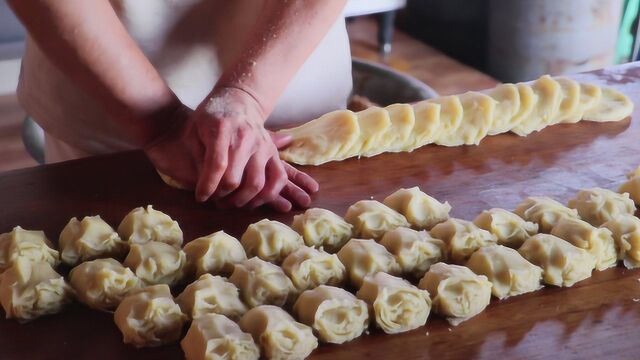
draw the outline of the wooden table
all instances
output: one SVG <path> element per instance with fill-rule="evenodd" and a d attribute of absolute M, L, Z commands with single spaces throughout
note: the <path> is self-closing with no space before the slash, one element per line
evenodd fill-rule
<path fill-rule="evenodd" d="M 371 198 L 380 199 L 398 188 L 417 185 L 437 198 L 451 202 L 454 216 L 472 220 L 481 210 L 493 207 L 513 208 L 527 195 L 548 195 L 565 202 L 581 188 L 597 186 L 614 189 L 624 180 L 624 174 L 640 164 L 640 114 L 636 110 L 635 121 L 626 120 L 613 123 L 589 123 L 555 126 L 525 138 L 503 135 L 487 138 L 478 146 L 451 148 L 428 146 L 409 154 L 387 154 L 368 159 L 355 159 L 305 169 L 321 183 L 321 192 L 315 196 L 313 206 L 328 208 L 342 215 L 354 201 Z M 384 335 L 377 331 L 342 346 L 322 346 L 312 354 L 314 359 L 421 358 L 427 359 L 472 358 L 564 358 L 591 359 L 607 357 L 626 359 L 639 358 L 637 337 L 640 317 L 640 271 L 618 268 L 594 273 L 592 278 L 567 289 L 546 288 L 531 294 L 493 302 L 483 313 L 457 327 L 452 327 L 433 314 L 425 327 L 400 335 Z M 141 152 L 130 152 L 0 174 L 0 232 L 8 231 L 17 224 L 30 229 L 42 229 L 54 239 L 71 216 L 100 214 L 115 227 L 131 208 L 149 203 L 179 220 L 187 240 L 222 229 L 238 236 L 249 223 L 268 217 L 290 223 L 293 214 L 279 215 L 266 210 L 250 213 L 242 211 L 222 211 L 194 202 L 192 194 L 164 186 Z M 62 313 L 22 325 L 10 320 L 0 320 L 0 359 L 173 359 L 183 357 L 178 345 L 138 350 L 122 344 L 121 336 L 108 313 L 91 311 L 76 303 Z M 640 104 L 640 63 L 582 75 L 580 79 L 616 86 Z"/>

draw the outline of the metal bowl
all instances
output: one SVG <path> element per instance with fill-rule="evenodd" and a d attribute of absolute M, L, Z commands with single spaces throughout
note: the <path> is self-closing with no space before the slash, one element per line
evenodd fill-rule
<path fill-rule="evenodd" d="M 359 59 L 352 58 L 353 94 L 366 97 L 371 101 L 382 106 L 389 105 L 395 103 L 411 103 L 439 96 L 436 91 L 427 85 L 413 77 L 399 72 L 386 66 Z"/>

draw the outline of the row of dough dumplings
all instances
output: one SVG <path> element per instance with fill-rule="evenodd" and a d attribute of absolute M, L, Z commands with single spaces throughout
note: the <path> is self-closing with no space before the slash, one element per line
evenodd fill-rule
<path fill-rule="evenodd" d="M 59 311 L 75 297 L 92 309 L 115 310 L 114 319 L 126 342 L 138 346 L 156 346 L 178 340 L 187 321 L 192 323 L 181 344 L 188 359 L 203 359 L 214 354 L 225 354 L 231 358 L 305 358 L 322 342 L 341 344 L 358 337 L 372 324 L 391 335 L 424 326 L 432 310 L 455 325 L 476 315 L 489 305 L 491 294 L 500 299 L 537 290 L 544 285 L 569 286 L 589 277 L 594 269 L 603 270 L 622 260 L 626 267 L 640 266 L 640 220 L 634 216 L 635 206 L 628 193 L 619 193 L 597 188 L 580 191 L 566 206 L 547 197 L 528 197 L 512 212 L 501 209 L 484 210 L 473 222 L 449 217 L 451 205 L 440 202 L 416 188 L 398 190 L 382 201 L 364 200 L 351 205 L 343 218 L 326 209 L 309 209 L 294 218 L 291 226 L 265 219 L 249 226 L 239 240 L 221 231 L 193 240 L 182 247 L 182 233 L 176 221 L 149 206 L 130 211 L 116 231 L 97 216 L 71 220 L 59 235 L 60 254 L 42 232 L 16 228 L 0 238 L 0 301 L 8 317 L 24 321 Z M 62 261 L 72 267 L 68 282 L 53 269 Z M 195 279 L 174 299 L 170 287 Z M 640 169 L 629 176 L 631 182 L 640 174 Z"/>
<path fill-rule="evenodd" d="M 447 146 L 476 145 L 486 136 L 509 132 L 524 136 L 554 124 L 578 122 L 582 119 L 601 122 L 622 120 L 633 112 L 633 104 L 627 96 L 611 88 L 601 88 L 595 85 L 580 83 L 565 77 L 551 77 L 546 75 L 530 83 L 502 84 L 482 92 L 471 91 L 460 95 L 445 96 L 418 102 L 414 104 L 393 104 L 386 107 L 372 107 L 356 113 L 346 110 L 333 111 L 298 127 L 283 130 L 279 133 L 292 136 L 293 140 L 290 146 L 279 153 L 284 160 L 303 165 L 317 165 L 330 161 L 337 161 L 357 156 L 371 157 L 384 152 L 397 152 L 410 151 L 431 143 Z"/>

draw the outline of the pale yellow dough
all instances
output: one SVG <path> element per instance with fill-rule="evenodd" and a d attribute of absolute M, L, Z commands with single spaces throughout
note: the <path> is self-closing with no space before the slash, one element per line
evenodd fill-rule
<path fill-rule="evenodd" d="M 627 179 L 631 179 L 635 177 L 640 177 L 640 166 L 637 167 L 637 168 L 630 172 L 626 174 Z"/>
<path fill-rule="evenodd" d="M 431 236 L 437 239 L 444 241 L 447 253 L 446 257 L 454 263 L 463 264 L 467 261 L 471 254 L 481 247 L 497 243 L 497 238 L 489 232 L 478 227 L 472 222 L 465 220 L 455 218 L 451 218 L 446 221 L 435 226 L 430 232 Z"/>
<path fill-rule="evenodd" d="M 636 176 L 629 179 L 623 184 L 621 186 L 618 191 L 620 193 L 628 193 L 630 197 L 634 202 L 636 206 L 640 206 L 640 176 Z"/>
<path fill-rule="evenodd" d="M 248 257 L 256 256 L 266 261 L 280 264 L 290 253 L 305 245 L 302 236 L 286 225 L 274 220 L 264 219 L 249 226 L 242 236 L 240 241 L 245 250 Z"/>
<path fill-rule="evenodd" d="M 330 254 L 323 251 L 308 247 L 302 247 L 289 255 L 282 264 L 282 268 L 291 280 L 298 293 L 308 289 L 311 289 L 323 284 L 339 286 L 344 283 L 346 275 L 346 270 L 336 254 Z"/>
<path fill-rule="evenodd" d="M 110 258 L 108 257 L 120 258 L 125 255 L 129 247 L 126 241 L 122 240 L 116 231 L 99 216 L 84 217 L 81 221 L 74 217 L 69 221 L 62 231 L 59 238 L 59 245 L 61 252 L 61 259 L 66 264 L 72 266 L 84 261 L 100 258 Z"/>
<path fill-rule="evenodd" d="M 485 275 L 478 275 L 474 273 L 468 268 L 463 266 L 447 264 L 441 262 L 433 265 L 420 281 L 418 287 L 428 291 L 433 301 L 433 310 L 437 313 L 446 317 L 450 324 L 456 326 L 462 322 L 469 319 L 483 311 L 490 302 L 492 286 Z"/>
<path fill-rule="evenodd" d="M 183 327 L 188 317 L 182 313 L 179 306 L 175 303 L 168 286 L 163 284 L 135 290 L 125 297 L 115 311 L 114 318 L 115 323 L 123 335 L 123 342 L 138 347 L 153 347 L 177 341 L 181 337 Z"/>
<path fill-rule="evenodd" d="M 596 227 L 623 214 L 629 214 L 633 215 L 635 211 L 634 201 L 630 199 L 628 193 L 619 194 L 611 190 L 599 188 L 592 188 L 590 189 L 582 190 L 572 199 L 568 201 L 568 206 L 577 210 L 581 218 Z"/>
<path fill-rule="evenodd" d="M 163 242 L 178 248 L 183 244 L 183 234 L 178 223 L 166 214 L 160 211 L 156 210 L 149 204 L 146 208 L 140 207 L 134 209 L 126 215 L 118 227 L 117 231 L 121 238 L 131 244 L 144 244 L 151 241 Z"/>
<path fill-rule="evenodd" d="M 603 224 L 602 227 L 610 230 L 616 243 L 616 247 L 618 251 L 618 259 L 623 261 L 624 266 L 628 268 L 636 268 L 640 267 L 640 219 L 632 215 L 624 214 Z"/>
<path fill-rule="evenodd" d="M 186 360 L 258 360 L 260 356 L 259 348 L 255 343 L 251 335 L 242 331 L 237 323 L 222 315 L 216 314 L 205 314 L 194 320 L 191 325 L 186 335 L 182 340 L 180 344 L 185 356 Z"/>
<path fill-rule="evenodd" d="M 131 270 L 125 267 L 116 260 L 110 258 L 108 259 L 100 259 L 84 262 L 72 269 L 69 275 L 71 285 L 75 291 L 78 300 L 90 307 L 95 309 L 106 310 L 110 310 L 118 306 L 124 297 L 131 291 L 140 287 L 140 281 Z"/>
<path fill-rule="evenodd" d="M 517 250 L 501 245 L 491 245 L 486 247 L 481 248 L 472 255 L 466 265 L 470 269 L 477 274 L 486 276 L 492 284 L 492 294 L 496 297 L 500 299 L 535 291 L 541 288 L 542 272 L 542 268 L 532 264 L 521 256 Z"/>
<path fill-rule="evenodd" d="M 596 261 L 595 257 L 585 250 L 577 247 L 568 242 L 553 235 L 545 234 L 537 234 L 526 240 L 522 247 L 518 250 L 521 255 L 530 262 L 542 268 L 543 270 L 543 281 L 545 284 L 563 287 L 570 287 L 582 280 L 589 278 L 595 267 Z"/>
<path fill-rule="evenodd" d="M 523 219 L 517 215 L 509 211 L 498 208 L 482 211 L 473 222 L 477 226 L 482 229 L 486 230 L 496 236 L 498 244 L 518 249 L 526 239 L 538 232 L 538 224 Z"/>
<path fill-rule="evenodd" d="M 176 297 L 176 301 L 182 310 L 189 318 L 194 319 L 212 313 L 223 315 L 233 320 L 239 320 L 242 315 L 248 310 L 245 304 L 241 301 L 239 291 L 237 287 L 226 279 L 220 276 L 214 276 L 210 274 L 203 274 L 195 281 L 187 286 L 180 295 Z"/>
<path fill-rule="evenodd" d="M 349 281 L 354 287 L 359 288 L 367 275 L 372 275 L 378 272 L 386 272 L 397 276 L 401 271 L 400 267 L 393 255 L 383 246 L 370 239 L 351 239 L 337 254 L 340 261 L 346 268 Z"/>
<path fill-rule="evenodd" d="M 523 200 L 514 211 L 515 214 L 519 216 L 524 220 L 538 224 L 540 232 L 547 233 L 554 227 L 561 218 L 569 218 L 580 219 L 577 210 L 569 208 L 557 201 L 548 197 L 540 196 L 532 196 Z"/>
<path fill-rule="evenodd" d="M 321 248 L 326 251 L 332 253 L 337 252 L 352 236 L 353 226 L 347 222 L 342 218 L 329 210 L 317 208 L 312 208 L 306 210 L 303 214 L 295 215 L 293 219 L 292 228 L 302 236 L 306 245 L 308 246 Z"/>
<path fill-rule="evenodd" d="M 617 261 L 617 253 L 613 237 L 612 232 L 605 228 L 597 228 L 582 220 L 567 218 L 562 218 L 551 231 L 551 234 L 569 242 L 575 246 L 589 251 L 596 259 L 595 270 L 603 270 L 607 268 L 615 266 Z"/>
<path fill-rule="evenodd" d="M 379 272 L 374 275 L 370 275 L 366 277 L 356 296 L 364 301 L 369 305 L 370 311 L 374 316 L 377 326 L 388 334 L 394 334 L 409 331 L 425 325 L 431 309 L 431 300 L 427 291 L 418 288 L 402 278 L 396 277 L 383 272 Z"/>
<path fill-rule="evenodd" d="M 264 304 L 280 306 L 285 305 L 295 290 L 291 281 L 280 267 L 255 257 L 254 257 L 235 265 L 235 269 L 229 279 L 240 291 L 241 298 L 246 305 L 251 308 Z"/>
<path fill-rule="evenodd" d="M 353 225 L 353 230 L 354 236 L 361 238 L 378 240 L 383 236 L 385 232 L 401 226 L 408 227 L 410 226 L 405 217 L 382 203 L 374 200 L 361 200 L 350 206 L 347 211 L 344 219 L 349 223 Z"/>
<path fill-rule="evenodd" d="M 151 285 L 162 284 L 173 285 L 180 281 L 184 275 L 184 269 L 186 262 L 186 256 L 184 252 L 162 242 L 152 241 L 141 245 L 137 244 L 131 245 L 129 253 L 124 261 L 124 265 L 130 268 L 145 285 Z"/>
<path fill-rule="evenodd" d="M 402 188 L 385 198 L 383 204 L 403 215 L 413 228 L 421 230 L 424 229 L 430 229 L 437 224 L 448 219 L 451 208 L 448 202 L 440 203 L 439 201 L 423 192 L 417 187 L 407 188 L 409 189 Z"/>
<path fill-rule="evenodd" d="M 380 242 L 390 253 L 394 255 L 403 273 L 420 279 L 426 272 L 432 264 L 445 260 L 446 251 L 444 241 L 431 237 L 427 231 L 418 231 L 408 228 L 401 227 L 387 232 L 383 237 Z"/>
<path fill-rule="evenodd" d="M 294 304 L 293 311 L 298 319 L 303 323 L 313 328 L 315 333 L 321 341 L 329 343 L 340 344 L 350 341 L 358 337 L 367 329 L 369 322 L 369 317 L 367 305 L 364 301 L 357 298 L 352 294 L 341 288 L 331 286 L 321 285 L 314 289 L 303 292 Z"/>
<path fill-rule="evenodd" d="M 633 112 L 633 104 L 627 96 L 613 89 L 580 83 L 565 77 L 552 77 L 545 75 L 532 82 L 513 84 L 503 84 L 483 92 L 468 92 L 464 94 L 439 97 L 411 104 L 394 104 L 385 108 L 373 107 L 356 113 L 346 110 L 334 111 L 303 125 L 278 132 L 293 137 L 292 145 L 280 152 L 281 159 L 303 165 L 317 165 L 332 161 L 337 161 L 352 157 L 371 156 L 386 152 L 410 151 L 431 143 L 448 146 L 453 146 L 477 144 L 486 136 L 510 131 L 523 136 L 557 123 L 574 123 L 582 119 L 593 121 L 620 121 Z"/>
<path fill-rule="evenodd" d="M 187 273 L 192 274 L 198 277 L 206 273 L 210 273 L 216 275 L 230 275 L 233 271 L 234 265 L 247 259 L 244 249 L 239 241 L 232 236 L 227 234 L 223 231 L 219 231 L 212 234 L 198 238 L 186 244 L 183 249 L 185 253 L 187 261 Z"/>
<path fill-rule="evenodd" d="M 13 262 L 12 266 L 0 275 L 0 303 L 4 309 L 7 318 L 14 318 L 20 321 L 28 321 L 43 316 L 60 312 L 64 306 L 73 300 L 73 291 L 60 274 L 56 273 L 48 262 L 33 262 L 26 258 L 20 257 Z"/>
<path fill-rule="evenodd" d="M 0 273 L 12 266 L 18 258 L 25 258 L 34 262 L 39 262 L 43 261 L 49 263 L 52 267 L 56 267 L 60 263 L 59 252 L 53 249 L 51 243 L 46 236 L 43 231 L 26 230 L 17 225 L 11 232 L 0 234 Z"/>
<path fill-rule="evenodd" d="M 295 321 L 286 311 L 278 307 L 270 305 L 262 305 L 249 310 L 242 318 L 239 323 L 242 330 L 251 334 L 255 342 L 259 345 L 262 354 L 265 358 L 274 360 L 279 359 L 285 360 L 290 359 L 303 359 L 310 355 L 313 350 L 319 345 L 317 339 L 313 334 L 312 329 L 308 326 Z"/>

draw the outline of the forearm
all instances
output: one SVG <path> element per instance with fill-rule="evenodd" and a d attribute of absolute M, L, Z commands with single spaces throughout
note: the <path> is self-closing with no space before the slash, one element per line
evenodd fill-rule
<path fill-rule="evenodd" d="M 294 75 L 317 46 L 342 12 L 347 0 L 312 1 L 298 0 L 285 1 L 277 0 L 266 0 L 259 20 L 254 27 L 247 43 L 236 62 L 224 72 L 216 87 L 231 87 L 238 88 L 251 94 L 261 107 L 265 117 L 270 114 L 277 101 Z"/>
<path fill-rule="evenodd" d="M 61 71 L 91 96 L 118 125 L 137 143 L 144 144 L 159 135 L 169 124 L 158 123 L 156 114 L 168 111 L 176 102 L 175 96 L 127 32 L 107 0 L 45 0 L 35 1 L 9 0 L 8 2 L 23 23 L 38 46 L 56 66 Z"/>

